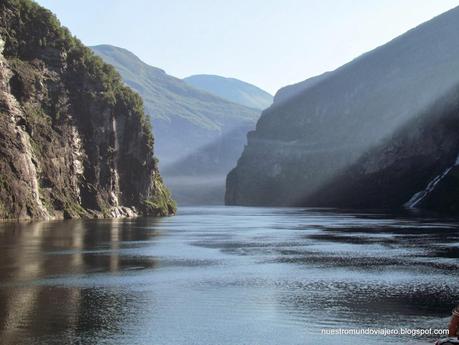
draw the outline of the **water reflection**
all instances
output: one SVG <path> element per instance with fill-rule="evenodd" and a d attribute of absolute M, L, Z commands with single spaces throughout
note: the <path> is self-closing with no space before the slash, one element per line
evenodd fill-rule
<path fill-rule="evenodd" d="M 398 327 L 421 328 L 446 326 L 451 309 L 459 300 L 459 284 L 452 274 L 458 269 L 459 228 L 457 220 L 378 214 L 358 214 L 326 210 L 213 207 L 209 208 L 182 208 L 180 214 L 173 218 L 102 221 L 74 221 L 21 224 L 0 224 L 0 341 L 1 345 L 44 344 L 149 344 L 162 345 L 217 344 L 226 345 L 249 344 L 320 344 L 339 340 L 323 337 L 319 331 L 324 327 Z M 409 336 L 387 338 L 369 337 L 363 338 L 339 337 L 340 344 L 408 344 L 414 340 Z M 418 338 L 415 344 L 430 344 L 433 338 Z"/>
<path fill-rule="evenodd" d="M 138 248 L 140 243 L 148 243 L 151 247 L 152 241 L 160 234 L 155 229 L 155 219 L 138 219 L 133 221 L 123 220 L 46 222 L 3 224 L 0 228 L 0 251 L 1 255 L 0 276 L 0 338 L 2 344 L 21 344 L 26 338 L 31 344 L 35 338 L 45 343 L 57 343 L 62 339 L 74 339 L 102 330 L 111 334 L 120 332 L 120 324 L 129 316 L 124 314 L 126 304 L 130 302 L 128 296 L 114 290 L 39 284 L 41 280 L 72 275 L 83 276 L 97 272 L 115 274 L 125 270 L 152 268 L 156 266 L 155 258 L 148 256 L 133 256 L 123 252 L 131 247 Z"/>

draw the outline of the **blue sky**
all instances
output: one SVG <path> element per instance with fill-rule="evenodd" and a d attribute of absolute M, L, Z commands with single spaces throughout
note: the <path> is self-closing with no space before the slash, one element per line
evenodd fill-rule
<path fill-rule="evenodd" d="M 37 2 L 53 11 L 66 26 L 87 45 L 110 44 L 126 48 L 151 65 L 164 69 L 169 74 L 180 77 L 203 73 L 239 78 L 259 86 L 272 93 L 281 87 L 336 68 L 359 55 L 384 43 L 415 26 L 459 4 L 459 0 L 251 0 L 84 0 L 73 1 L 53 0 L 38 0 Z"/>

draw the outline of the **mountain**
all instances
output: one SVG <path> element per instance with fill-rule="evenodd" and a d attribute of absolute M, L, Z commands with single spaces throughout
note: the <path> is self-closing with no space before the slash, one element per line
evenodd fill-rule
<path fill-rule="evenodd" d="M 253 129 L 261 111 L 233 103 L 191 86 L 180 79 L 168 75 L 162 70 L 151 66 L 143 62 L 136 56 L 127 50 L 109 45 L 92 46 L 93 51 L 118 70 L 126 84 L 138 92 L 143 98 L 146 110 L 151 116 L 156 139 L 155 143 L 156 153 L 159 159 L 163 177 L 179 204 L 208 204 L 223 203 L 226 173 L 235 165 L 246 141 L 246 132 Z"/>
<path fill-rule="evenodd" d="M 395 39 L 324 75 L 310 85 L 287 98 L 276 102 L 262 113 L 255 130 L 248 134 L 248 143 L 236 167 L 227 177 L 226 203 L 233 205 L 286 205 L 348 207 L 365 208 L 420 207 L 451 210 L 457 207 L 456 194 L 451 194 L 456 188 L 456 159 L 459 152 L 458 118 L 459 114 L 459 36 L 459 8 L 455 8 L 411 30 Z"/>
<path fill-rule="evenodd" d="M 175 205 L 162 181 L 153 152 L 153 139 L 150 124 L 144 113 L 141 98 L 122 83 L 119 74 L 84 46 L 63 27 L 52 13 L 29 0 L 3 0 L 0 5 L 0 219 L 40 219 L 110 217 L 134 216 L 139 214 L 152 215 L 167 215 L 175 212 Z"/>
<path fill-rule="evenodd" d="M 201 75 L 194 75 L 183 79 L 185 82 L 194 87 L 210 93 L 232 102 L 256 109 L 262 110 L 270 106 L 273 101 L 273 96 L 261 89 L 251 84 L 234 78 L 228 78 L 220 76 L 200 74 Z"/>
<path fill-rule="evenodd" d="M 328 77 L 330 72 L 326 72 L 324 73 L 307 79 L 301 82 L 286 86 L 278 90 L 273 98 L 273 102 L 276 103 L 284 102 L 298 94 L 314 86 L 320 82 Z"/>
<path fill-rule="evenodd" d="M 254 128 L 254 123 L 249 126 L 245 125 L 235 128 L 219 137 L 188 156 L 169 166 L 162 170 L 168 184 L 172 188 L 174 197 L 180 203 L 186 205 L 200 204 L 203 205 L 219 205 L 224 204 L 226 175 L 229 171 L 235 167 L 237 160 L 243 150 L 246 139 L 247 132 Z"/>

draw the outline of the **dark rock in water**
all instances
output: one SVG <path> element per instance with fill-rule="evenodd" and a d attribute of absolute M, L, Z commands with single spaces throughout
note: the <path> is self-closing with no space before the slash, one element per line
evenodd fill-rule
<path fill-rule="evenodd" d="M 141 98 L 123 84 L 119 76 L 112 67 L 104 63 L 60 25 L 56 18 L 50 12 L 29 0 L 5 0 L 0 3 L 0 35 L 5 44 L 0 60 L 0 219 L 42 219 L 88 217 L 121 217 L 141 214 L 164 215 L 175 213 L 175 205 L 161 179 L 153 153 L 153 139 L 148 119 L 144 115 Z"/>
<path fill-rule="evenodd" d="M 255 131 L 248 134 L 248 144 L 238 162 L 238 166 L 227 175 L 226 203 L 232 205 L 286 205 L 379 208 L 396 207 L 454 208 L 445 196 L 446 191 L 440 195 L 440 187 L 453 181 L 454 166 L 459 150 L 458 118 L 459 72 L 459 7 L 427 22 L 382 46 L 333 71 L 296 86 L 286 98 L 275 97 L 274 105 L 263 112 Z M 423 198 L 412 205 L 416 193 Z"/>

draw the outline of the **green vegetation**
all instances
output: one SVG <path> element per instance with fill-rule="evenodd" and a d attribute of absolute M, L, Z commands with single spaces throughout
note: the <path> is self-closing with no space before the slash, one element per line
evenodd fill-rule
<path fill-rule="evenodd" d="M 124 49 L 108 45 L 92 46 L 93 51 L 118 70 L 125 82 L 142 96 L 147 114 L 151 114 L 155 136 L 155 155 L 160 158 L 162 175 L 178 202 L 207 204 L 223 202 L 224 186 L 224 176 L 235 164 L 246 142 L 246 133 L 254 127 L 261 111 L 229 101 L 210 93 L 191 86 L 187 82 L 169 75 L 162 70 L 145 63 L 132 53 Z M 178 177 L 197 176 L 210 176 L 214 180 L 219 179 L 218 185 L 192 184 L 183 185 L 175 182 L 186 180 Z"/>
<path fill-rule="evenodd" d="M 194 88 L 183 81 L 167 74 L 162 70 L 146 64 L 128 50 L 107 45 L 91 47 L 95 53 L 104 59 L 104 61 L 114 66 L 121 75 L 126 83 L 140 94 L 144 101 L 147 112 L 151 114 L 154 120 L 158 119 L 170 121 L 174 119 L 180 119 L 190 123 L 198 128 L 210 130 L 221 130 L 228 123 L 235 123 L 239 121 L 254 121 L 258 118 L 259 112 L 237 104 L 229 102 L 221 98 Z"/>
<path fill-rule="evenodd" d="M 83 217 L 87 214 L 86 210 L 79 204 L 71 201 L 65 204 L 64 205 L 64 217 L 67 218 L 76 218 Z"/>
<path fill-rule="evenodd" d="M 0 10 L 3 15 L 0 20 L 0 33 L 6 42 L 4 52 L 5 56 L 28 57 L 33 57 L 37 51 L 42 50 L 49 47 L 61 50 L 68 50 L 76 44 L 77 40 L 71 36 L 70 32 L 64 27 L 62 27 L 56 17 L 49 11 L 30 0 L 4 0 L 0 6 Z M 9 27 L 14 27 L 14 30 L 8 30 Z"/>
<path fill-rule="evenodd" d="M 95 53 L 104 59 L 104 61 L 114 66 L 121 75 L 125 83 L 139 93 L 143 100 L 147 112 L 151 115 L 155 131 L 156 144 L 155 151 L 164 166 L 171 162 L 176 162 L 179 158 L 195 152 L 207 144 L 219 138 L 224 133 L 235 127 L 253 127 L 260 114 L 260 111 L 237 104 L 191 86 L 184 81 L 166 74 L 163 70 L 146 64 L 133 54 L 125 49 L 107 45 L 91 47 Z M 245 134 L 241 140 L 245 142 Z"/>
<path fill-rule="evenodd" d="M 170 214 L 175 214 L 177 207 L 175 201 L 173 200 L 169 191 L 165 186 L 160 176 L 156 174 L 154 181 L 155 189 L 157 193 L 151 198 L 144 201 L 144 206 L 147 210 L 147 213 L 155 215 L 162 216 Z"/>
<path fill-rule="evenodd" d="M 52 121 L 51 117 L 38 105 L 36 104 L 26 103 L 24 106 L 24 111 L 28 118 L 28 121 L 31 126 L 38 126 L 47 127 L 48 130 L 51 131 Z"/>
<path fill-rule="evenodd" d="M 9 184 L 5 175 L 1 173 L 0 174 L 0 195 L 1 197 L 2 193 L 9 193 L 10 190 L 9 185 Z M 7 218 L 7 208 L 0 198 L 0 219 Z"/>
<path fill-rule="evenodd" d="M 0 190 L 7 190 L 9 189 L 9 185 L 5 175 L 4 177 L 4 175 L 0 173 Z"/>
<path fill-rule="evenodd" d="M 29 163 L 11 158 L 23 154 L 24 146 L 15 142 L 20 139 L 15 133 L 15 126 L 19 126 L 26 132 L 32 147 L 24 147 L 32 157 L 32 164 L 36 165 L 35 176 L 29 176 L 40 180 L 40 199 L 51 215 L 64 211 L 64 217 L 98 216 L 113 207 L 113 192 L 123 206 L 143 208 L 146 195 L 155 195 L 154 204 L 158 206 L 158 210 L 146 209 L 165 216 L 175 210 L 169 193 L 163 184 L 156 181 L 159 177 L 157 164 L 153 159 L 153 138 L 150 120 L 145 113 L 142 98 L 123 83 L 118 72 L 87 48 L 64 27 L 52 13 L 30 0 L 5 0 L 0 2 L 0 50 L 4 44 L 3 55 L 8 63 L 3 66 L 10 86 L 8 90 L 18 103 L 12 102 L 15 124 L 0 122 L 9 146 L 5 148 L 5 163 L 7 177 L 17 178 L 12 171 L 26 171 Z M 9 207 L 9 200 L 13 198 L 9 217 L 45 217 L 28 185 L 13 186 L 11 192 L 1 187 L 4 182 L 0 181 L 0 201 Z M 119 120 L 123 124 L 114 131 L 114 123 Z M 80 169 L 80 161 L 76 156 L 83 157 L 83 169 Z M 121 179 L 114 185 L 115 176 Z M 133 166 L 137 167 L 133 174 Z"/>
<path fill-rule="evenodd" d="M 130 110 L 131 114 L 140 119 L 146 136 L 151 136 L 151 128 L 149 118 L 145 115 L 142 98 L 130 89 L 124 85 L 119 74 L 111 65 L 107 64 L 76 38 L 71 35 L 68 29 L 62 26 L 57 18 L 49 11 L 30 0 L 5 0 L 0 6 L 0 35 L 6 40 L 4 53 L 5 57 L 16 62 L 17 66 L 24 70 L 24 74 L 30 77 L 34 72 L 21 61 L 26 61 L 38 55 L 42 55 L 44 60 L 51 64 L 67 64 L 67 77 L 74 85 L 84 86 L 81 90 L 84 96 L 90 96 L 93 101 L 102 102 L 109 106 L 115 106 L 117 102 L 122 102 L 124 107 Z M 15 9 L 15 13 L 9 10 Z M 151 146 L 153 141 L 150 137 Z"/>

